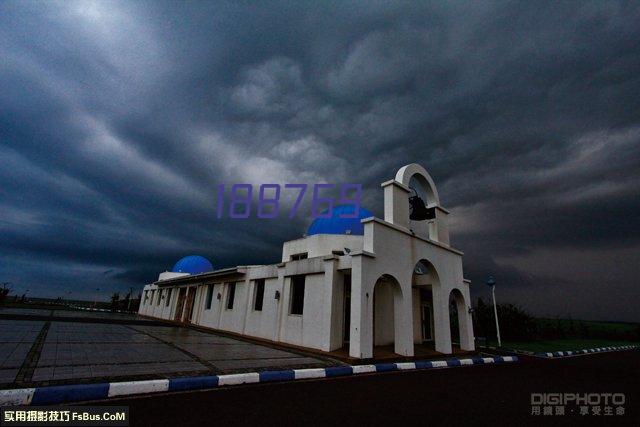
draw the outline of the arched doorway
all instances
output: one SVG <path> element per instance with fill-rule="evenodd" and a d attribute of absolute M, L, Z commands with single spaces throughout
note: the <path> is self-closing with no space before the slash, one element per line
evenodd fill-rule
<path fill-rule="evenodd" d="M 440 282 L 439 277 L 435 268 L 429 261 L 423 259 L 416 263 L 412 276 L 412 301 L 414 354 L 428 356 L 436 350 L 436 340 L 438 333 L 434 320 L 434 311 L 438 309 L 434 302 L 434 296 L 440 288 Z"/>
<path fill-rule="evenodd" d="M 464 340 L 468 339 L 467 334 L 468 323 L 470 315 L 468 311 L 468 307 L 463 294 L 459 289 L 455 288 L 450 292 L 448 301 L 452 349 L 468 349 L 468 343 Z"/>
<path fill-rule="evenodd" d="M 397 352 L 397 345 L 399 334 L 398 330 L 401 326 L 400 314 L 402 309 L 401 303 L 402 299 L 402 291 L 398 281 L 392 275 L 383 275 L 375 283 L 373 295 L 373 335 L 374 357 L 382 357 L 386 354 Z"/>

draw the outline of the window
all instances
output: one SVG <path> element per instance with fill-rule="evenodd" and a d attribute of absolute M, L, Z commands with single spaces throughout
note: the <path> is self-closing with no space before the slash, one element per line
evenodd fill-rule
<path fill-rule="evenodd" d="M 296 276 L 292 276 L 291 281 L 291 295 L 290 314 L 299 315 L 303 314 L 304 301 L 305 285 L 305 275 L 298 275 Z"/>
<path fill-rule="evenodd" d="M 167 291 L 166 304 L 167 307 L 168 305 L 169 307 L 171 298 L 172 290 L 170 287 Z"/>
<path fill-rule="evenodd" d="M 154 301 L 155 294 L 155 290 L 151 290 L 151 292 L 149 304 L 152 305 Z"/>
<path fill-rule="evenodd" d="M 236 283 L 229 283 L 228 286 L 227 303 L 226 308 L 229 310 L 233 309 L 234 302 L 235 296 Z"/>
<path fill-rule="evenodd" d="M 254 311 L 262 311 L 264 297 L 265 283 L 265 279 L 257 279 L 255 282 Z"/>
<path fill-rule="evenodd" d="M 343 280 L 344 294 L 344 305 L 343 324 L 344 328 L 343 333 L 343 342 L 347 344 L 350 340 L 350 321 L 351 299 L 351 275 L 345 275 Z"/>
<path fill-rule="evenodd" d="M 214 285 L 210 284 L 208 285 L 207 286 L 206 304 L 206 308 L 204 309 L 211 309 L 213 293 L 213 289 Z"/>
<path fill-rule="evenodd" d="M 292 261 L 306 259 L 308 258 L 308 253 L 306 252 L 304 253 L 292 254 L 290 258 L 291 258 Z"/>
<path fill-rule="evenodd" d="M 156 301 L 157 306 L 160 306 L 163 291 L 162 290 L 158 290 L 158 294 L 157 303 Z"/>
<path fill-rule="evenodd" d="M 149 296 L 149 290 L 145 290 L 144 295 L 144 304 L 146 304 L 148 300 Z"/>

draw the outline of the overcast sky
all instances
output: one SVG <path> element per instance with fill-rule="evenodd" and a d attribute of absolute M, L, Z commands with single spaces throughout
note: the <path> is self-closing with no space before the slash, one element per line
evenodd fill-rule
<path fill-rule="evenodd" d="M 64 295 L 87 298 L 140 288 L 187 254 L 203 254 L 219 267 L 279 261 L 282 241 L 302 236 L 309 221 L 303 214 L 294 220 L 217 220 L 214 190 L 219 183 L 362 182 L 367 208 L 382 216 L 382 182 L 393 177 L 399 166 L 416 161 L 426 167 L 438 186 L 442 204 L 451 211 L 451 244 L 465 252 L 464 267 L 474 295 L 486 295 L 485 277 L 495 275 L 499 302 L 516 302 L 538 315 L 640 321 L 640 7 L 637 2 L 343 2 L 188 2 L 36 2 L 0 1 L 0 282 L 11 281 L 15 292 L 54 297 Z"/>

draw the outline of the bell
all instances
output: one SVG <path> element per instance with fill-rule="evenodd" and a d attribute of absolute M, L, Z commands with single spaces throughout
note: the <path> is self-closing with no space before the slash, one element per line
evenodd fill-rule
<path fill-rule="evenodd" d="M 410 210 L 410 220 L 418 221 L 434 219 L 435 217 L 435 208 L 427 208 L 424 202 L 418 195 L 414 195 L 409 197 Z"/>

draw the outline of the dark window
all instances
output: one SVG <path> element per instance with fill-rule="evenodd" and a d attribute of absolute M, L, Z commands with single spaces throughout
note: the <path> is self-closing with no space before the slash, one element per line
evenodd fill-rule
<path fill-rule="evenodd" d="M 264 295 L 265 285 L 265 279 L 257 279 L 255 282 L 255 288 L 254 311 L 262 311 Z"/>
<path fill-rule="evenodd" d="M 308 257 L 308 253 L 305 252 L 305 253 L 292 254 L 291 256 L 291 260 L 298 260 L 307 259 Z"/>
<path fill-rule="evenodd" d="M 229 283 L 228 286 L 227 304 L 226 308 L 230 310 L 233 309 L 234 302 L 235 296 L 236 283 Z"/>
<path fill-rule="evenodd" d="M 172 290 L 170 287 L 167 292 L 166 302 L 166 306 L 168 306 L 170 305 L 170 301 L 172 292 Z"/>
<path fill-rule="evenodd" d="M 149 295 L 149 291 L 147 290 L 145 290 L 144 295 L 144 303 L 145 305 L 148 301 Z"/>
<path fill-rule="evenodd" d="M 344 323 L 343 340 L 346 344 L 350 339 L 350 320 L 351 298 L 351 275 L 344 275 Z"/>
<path fill-rule="evenodd" d="M 206 304 L 206 308 L 204 309 L 211 309 L 213 293 L 213 285 L 211 284 L 207 286 Z"/>
<path fill-rule="evenodd" d="M 304 302 L 305 284 L 305 275 L 298 275 L 296 276 L 292 276 L 291 281 L 291 305 L 290 314 L 302 315 L 303 313 Z"/>
<path fill-rule="evenodd" d="M 160 290 L 158 291 L 157 306 L 160 306 L 161 301 L 163 292 L 164 291 Z"/>

